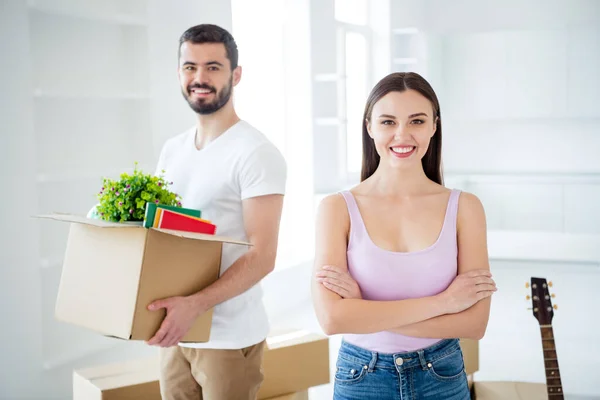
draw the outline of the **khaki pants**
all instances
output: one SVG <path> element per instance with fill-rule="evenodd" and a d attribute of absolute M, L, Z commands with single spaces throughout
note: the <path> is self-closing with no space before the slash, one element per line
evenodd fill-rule
<path fill-rule="evenodd" d="M 265 341 L 253 346 L 237 350 L 196 349 L 177 346 L 160 349 L 160 386 L 162 400 L 255 400 L 263 378 L 262 367 L 261 369 Z"/>

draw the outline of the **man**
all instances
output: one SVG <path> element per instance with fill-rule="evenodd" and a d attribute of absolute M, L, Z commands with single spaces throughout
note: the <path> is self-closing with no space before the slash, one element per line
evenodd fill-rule
<path fill-rule="evenodd" d="M 278 150 L 264 135 L 236 115 L 232 99 L 233 87 L 239 83 L 242 71 L 238 63 L 237 45 L 229 32 L 215 25 L 198 25 L 187 30 L 180 39 L 178 76 L 183 95 L 197 116 L 197 126 L 165 142 L 156 171 L 174 183 L 170 189 L 182 196 L 184 207 L 201 209 L 204 217 L 217 224 L 217 234 L 251 242 L 251 247 L 223 244 L 220 278 L 213 284 L 192 296 L 161 299 L 148 306 L 150 310 L 166 309 L 167 314 L 160 328 L 147 344 L 161 346 L 161 364 L 160 383 L 163 400 L 203 399 L 216 400 L 255 399 L 263 379 L 261 368 L 263 349 L 269 327 L 259 283 L 274 267 L 286 179 L 286 163 Z M 214 306 L 214 311 L 210 339 L 208 343 L 179 343 L 197 317 Z"/>

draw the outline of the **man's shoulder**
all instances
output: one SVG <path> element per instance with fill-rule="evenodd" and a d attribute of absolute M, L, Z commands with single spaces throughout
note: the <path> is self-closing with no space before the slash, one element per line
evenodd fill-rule
<path fill-rule="evenodd" d="M 271 146 L 275 147 L 271 140 L 262 132 L 258 129 L 246 121 L 241 120 L 238 126 L 239 132 L 235 140 L 239 143 L 241 149 L 245 152 L 250 153 L 256 150 L 257 148 L 265 146 Z"/>

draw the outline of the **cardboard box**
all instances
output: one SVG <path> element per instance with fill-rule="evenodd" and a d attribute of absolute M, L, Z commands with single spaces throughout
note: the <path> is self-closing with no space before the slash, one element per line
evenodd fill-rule
<path fill-rule="evenodd" d="M 161 400 L 158 378 L 158 358 L 153 358 L 113 364 L 77 370 L 73 374 L 73 400 Z"/>
<path fill-rule="evenodd" d="M 478 341 L 473 340 L 469 339 L 461 339 L 460 344 L 463 354 L 464 363 L 467 376 L 472 376 L 475 372 L 479 370 L 479 346 Z"/>
<path fill-rule="evenodd" d="M 309 397 L 306 389 L 330 382 L 329 361 L 329 341 L 327 337 L 303 331 L 296 331 L 283 334 L 272 335 L 268 338 L 263 361 L 264 380 L 258 395 L 258 399 L 285 400 L 305 400 Z M 148 359 L 132 361 L 95 367 L 73 371 L 73 400 L 160 400 L 159 375 L 159 363 L 157 357 Z"/>
<path fill-rule="evenodd" d="M 152 301 L 168 297 L 190 295 L 201 290 L 218 279 L 220 267 L 222 244 L 226 242 L 242 245 L 246 243 L 218 236 L 179 231 L 148 229 L 136 224 L 116 223 L 63 214 L 38 216 L 70 224 L 70 228 L 54 316 L 59 320 L 93 330 L 104 335 L 129 340 L 148 340 L 155 334 L 166 314 L 166 310 L 150 311 L 146 308 Z M 209 338 L 212 319 L 212 309 L 198 318 L 182 341 L 206 342 Z"/>
<path fill-rule="evenodd" d="M 521 382 L 475 382 L 473 399 L 480 400 L 547 400 L 548 396 L 545 384 Z"/>
<path fill-rule="evenodd" d="M 274 397 L 267 399 L 263 399 L 266 400 L 307 400 L 309 399 L 308 394 L 308 390 L 304 390 L 304 391 L 288 394 L 280 396 Z"/>
<path fill-rule="evenodd" d="M 548 399 L 546 384 L 519 382 L 478 382 L 473 380 L 473 374 L 479 370 L 479 345 L 477 341 L 466 339 L 461 339 L 460 343 L 463 352 L 465 368 L 468 377 L 468 381 L 472 399 L 477 400 L 544 400 Z"/>
<path fill-rule="evenodd" d="M 259 391 L 258 398 L 263 399 L 300 391 L 312 387 L 330 383 L 329 342 L 328 337 L 304 331 L 294 331 L 282 333 L 274 333 L 267 338 L 267 346 L 265 350 L 263 362 L 263 371 L 265 379 Z"/>

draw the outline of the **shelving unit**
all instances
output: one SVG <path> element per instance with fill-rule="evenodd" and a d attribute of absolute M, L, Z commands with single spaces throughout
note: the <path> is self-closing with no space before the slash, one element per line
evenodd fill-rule
<path fill-rule="evenodd" d="M 392 61 L 391 70 L 394 72 L 405 72 L 414 71 L 419 61 L 418 56 L 418 52 L 416 48 L 417 43 L 416 40 L 418 34 L 418 30 L 414 28 L 393 28 L 391 37 L 392 53 Z"/>
<path fill-rule="evenodd" d="M 135 163 L 146 172 L 152 172 L 153 147 L 150 126 L 149 64 L 147 0 L 105 0 L 101 2 L 83 2 L 75 0 L 37 0 L 28 2 L 30 35 L 33 115 L 35 136 L 36 174 L 39 213 L 62 212 L 85 214 L 96 202 L 95 196 L 101 186 L 103 177 L 117 177 L 121 172 L 132 171 Z M 40 246 L 39 263 L 43 292 L 43 357 L 45 366 L 61 365 L 60 360 L 69 349 L 92 349 L 106 346 L 106 339 L 93 333 L 56 321 L 53 313 L 68 229 L 66 224 L 42 223 L 40 229 Z M 71 351 L 70 360 L 79 356 Z"/>

